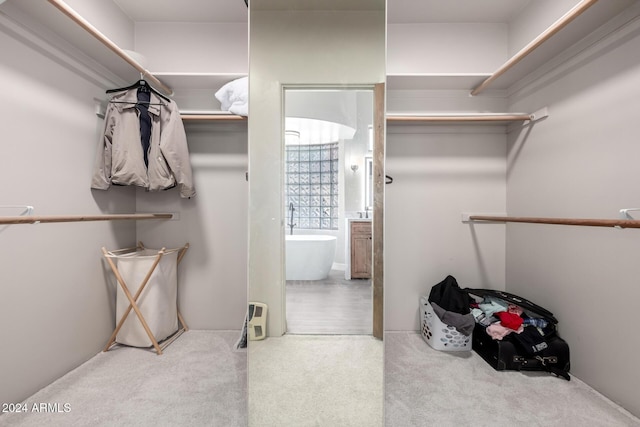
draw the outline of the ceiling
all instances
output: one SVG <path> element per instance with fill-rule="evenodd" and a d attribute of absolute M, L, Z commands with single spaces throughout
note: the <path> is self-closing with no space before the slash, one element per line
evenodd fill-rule
<path fill-rule="evenodd" d="M 118 0 L 113 0 L 134 22 L 218 22 L 222 23 L 247 22 L 248 18 L 247 7 L 243 0 Z"/>
<path fill-rule="evenodd" d="M 392 23 L 508 23 L 515 16 L 528 4 L 531 0 L 387 0 L 387 22 Z"/>
<path fill-rule="evenodd" d="M 387 0 L 387 17 L 389 23 L 507 23 L 532 0 Z M 134 22 L 247 22 L 248 12 L 244 0 L 153 0 L 113 0 Z M 371 0 L 304 0 L 295 0 L 296 8 L 312 7 L 321 3 L 326 10 L 327 4 L 338 10 L 346 10 L 354 7 L 359 10 L 371 8 L 372 4 L 378 3 Z M 268 0 L 272 8 L 283 8 L 285 3 L 293 0 Z M 257 0 L 262 5 L 267 4 L 266 0 Z"/>

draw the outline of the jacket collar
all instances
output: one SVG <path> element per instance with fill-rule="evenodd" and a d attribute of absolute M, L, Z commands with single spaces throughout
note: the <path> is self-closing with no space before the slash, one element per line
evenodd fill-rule
<path fill-rule="evenodd" d="M 135 108 L 138 101 L 137 98 L 137 88 L 136 88 L 118 92 L 111 98 L 111 101 L 118 101 L 113 103 L 116 109 L 121 112 L 127 109 Z M 159 117 L 160 114 L 160 106 L 168 106 L 168 102 L 151 91 L 150 96 L 150 103 L 148 107 L 149 113 Z"/>

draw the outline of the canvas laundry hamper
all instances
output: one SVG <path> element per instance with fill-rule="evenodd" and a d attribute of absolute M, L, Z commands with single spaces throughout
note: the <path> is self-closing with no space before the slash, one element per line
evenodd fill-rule
<path fill-rule="evenodd" d="M 142 249 L 135 252 L 118 255 L 111 255 L 115 258 L 118 271 L 126 283 L 130 293 L 135 294 L 151 271 L 151 275 L 137 301 L 138 307 L 157 342 L 165 339 L 178 331 L 177 292 L 177 276 L 178 250 L 166 250 L 154 270 L 152 267 L 158 257 L 159 250 L 149 249 Z M 149 347 L 153 345 L 140 320 L 134 311 L 130 311 L 128 316 L 116 336 L 115 342 L 122 344 L 139 347 Z M 121 286 L 117 286 L 116 303 L 116 321 L 119 321 L 128 309 L 130 303 Z"/>

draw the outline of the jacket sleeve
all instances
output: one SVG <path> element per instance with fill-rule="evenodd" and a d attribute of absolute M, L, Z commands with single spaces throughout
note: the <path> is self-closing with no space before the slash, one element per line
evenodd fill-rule
<path fill-rule="evenodd" d="M 106 190 L 110 187 L 111 183 L 112 157 L 112 148 L 113 132 L 115 125 L 115 119 L 112 106 L 109 105 L 105 114 L 104 125 L 96 153 L 94 168 L 91 184 L 91 188 L 96 189 Z"/>
<path fill-rule="evenodd" d="M 196 195 L 185 130 L 179 111 L 175 103 L 173 101 L 170 105 L 171 112 L 169 119 L 163 127 L 160 139 L 160 148 L 165 159 L 180 188 L 180 196 L 183 198 L 190 198 Z"/>

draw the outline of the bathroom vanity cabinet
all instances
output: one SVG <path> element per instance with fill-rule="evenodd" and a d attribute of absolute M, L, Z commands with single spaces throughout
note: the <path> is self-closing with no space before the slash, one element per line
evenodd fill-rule
<path fill-rule="evenodd" d="M 351 279 L 366 278 L 371 278 L 372 262 L 372 235 L 371 220 L 367 221 L 350 221 L 350 255 Z"/>

